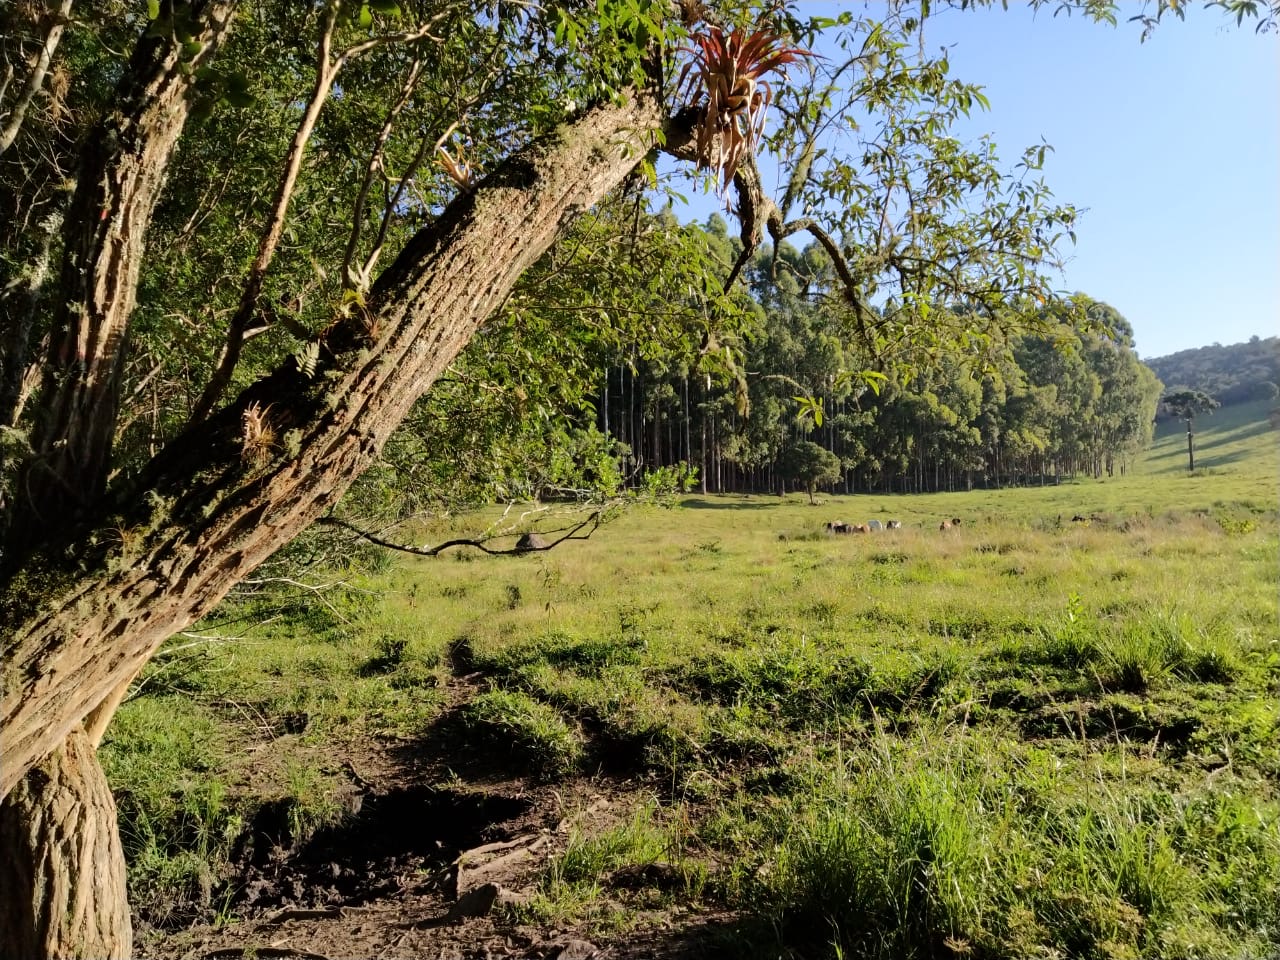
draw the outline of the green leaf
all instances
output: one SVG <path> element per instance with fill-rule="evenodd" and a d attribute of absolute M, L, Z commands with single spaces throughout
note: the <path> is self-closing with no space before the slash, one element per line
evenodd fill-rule
<path fill-rule="evenodd" d="M 857 376 L 870 388 L 875 395 L 879 396 L 884 386 L 888 381 L 888 377 L 884 374 L 877 371 L 868 370 L 864 370 L 859 372 Z"/>
<path fill-rule="evenodd" d="M 159 0 L 147 0 L 147 13 L 148 19 L 154 21 L 160 16 L 160 5 Z"/>
<path fill-rule="evenodd" d="M 250 84 L 246 75 L 238 71 L 226 76 L 224 80 L 224 92 L 223 96 L 227 103 L 238 109 L 248 108 L 255 103 L 255 99 L 250 90 Z"/>
<path fill-rule="evenodd" d="M 357 21 L 360 27 L 367 28 L 372 25 L 372 14 L 367 3 L 361 6 L 358 14 Z"/>

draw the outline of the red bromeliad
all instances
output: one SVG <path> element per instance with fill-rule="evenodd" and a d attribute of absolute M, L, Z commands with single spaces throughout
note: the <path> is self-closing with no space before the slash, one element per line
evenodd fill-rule
<path fill-rule="evenodd" d="M 682 48 L 693 55 L 693 62 L 685 65 L 677 83 L 677 95 L 692 101 L 702 92 L 707 98 L 702 119 L 697 132 L 697 160 L 699 167 L 714 170 L 721 190 L 726 189 L 743 157 L 753 151 L 764 129 L 766 110 L 773 96 L 769 84 L 760 79 L 763 75 L 814 54 L 810 51 L 785 45 L 781 35 L 768 28 L 757 29 L 749 34 L 739 28 L 727 33 L 715 26 L 693 35 L 694 47 Z"/>

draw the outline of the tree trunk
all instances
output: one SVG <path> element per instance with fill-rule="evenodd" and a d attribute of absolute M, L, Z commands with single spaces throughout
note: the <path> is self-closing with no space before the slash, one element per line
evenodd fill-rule
<path fill-rule="evenodd" d="M 0 713 L 0 796 L 4 795 L 119 685 L 138 672 L 162 641 L 209 611 L 231 587 L 328 509 L 369 464 L 416 399 L 428 389 L 505 297 L 520 275 L 555 241 L 574 214 L 595 204 L 641 161 L 664 117 L 656 100 L 634 96 L 620 103 L 602 105 L 507 160 L 413 239 L 371 289 L 366 307 L 333 324 L 321 344 L 321 362 L 310 378 L 292 362 L 246 390 L 235 402 L 164 449 L 129 489 L 107 496 L 88 524 L 28 556 L 0 588 L 0 621 L 13 625 L 3 636 L 3 707 Z M 256 435 L 250 428 L 255 419 L 268 425 Z"/>
<path fill-rule="evenodd" d="M 126 960 L 132 955 L 132 936 L 126 892 L 125 863 L 117 829 L 115 805 L 89 735 L 78 726 L 57 750 L 31 769 L 0 806 L 0 936 L 0 948 L 6 957 L 40 960 L 47 958 L 85 957 L 97 960 Z"/>
<path fill-rule="evenodd" d="M 65 224 L 63 257 L 40 403 L 32 433 L 32 451 L 16 484 L 23 498 L 16 502 L 6 546 L 6 560 L 44 538 L 49 528 L 87 510 L 105 489 L 117 416 L 120 383 L 147 231 L 173 153 L 190 111 L 189 95 L 199 68 L 210 59 L 225 36 L 237 0 L 210 0 L 193 6 L 192 15 L 204 25 L 193 41 L 200 51 L 193 57 L 171 37 L 144 37 L 138 44 L 116 92 L 119 105 L 86 139 Z"/>

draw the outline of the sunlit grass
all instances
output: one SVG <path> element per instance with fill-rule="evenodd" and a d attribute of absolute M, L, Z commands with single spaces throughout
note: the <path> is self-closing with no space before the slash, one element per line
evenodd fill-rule
<path fill-rule="evenodd" d="M 315 751 L 373 736 L 414 741 L 448 718 L 462 745 L 532 783 L 595 775 L 643 789 L 635 817 L 596 835 L 578 832 L 544 878 L 534 916 L 614 930 L 639 922 L 631 909 L 660 909 L 664 898 L 610 884 L 618 869 L 656 864 L 708 903 L 737 910 L 766 951 L 808 956 L 1250 957 L 1280 950 L 1280 715 L 1276 435 L 1223 410 L 1199 423 L 1201 471 L 1186 477 L 1182 435 L 1164 436 L 1129 476 L 1043 487 L 920 496 L 789 497 L 690 497 L 673 508 L 637 507 L 587 541 L 525 556 L 493 557 L 465 551 L 430 560 L 403 558 L 315 604 L 262 599 L 230 608 L 206 630 L 244 637 L 166 655 L 148 670 L 146 694 L 124 708 L 107 746 L 113 780 L 123 790 L 181 768 L 193 784 L 235 783 L 247 764 L 232 744 L 265 744 L 255 759 L 322 816 L 328 791 Z M 180 830 L 183 815 L 159 793 L 124 803 L 132 829 Z M 828 537 L 827 520 L 902 519 L 904 528 L 872 535 Z M 486 520 L 462 516 L 414 530 L 415 542 L 433 542 L 483 527 Z M 234 805 L 267 798 L 230 789 L 207 817 L 206 836 L 224 829 Z M 152 736 L 157 704 L 183 697 L 183 724 Z M 161 850 L 144 876 L 157 877 L 167 851 L 216 849 L 143 842 L 132 849 Z M 444 686 L 465 679 L 470 699 L 452 707 Z M 196 753 L 182 729 L 209 730 Z M 938 531 L 942 517 L 962 517 L 958 530 Z"/>

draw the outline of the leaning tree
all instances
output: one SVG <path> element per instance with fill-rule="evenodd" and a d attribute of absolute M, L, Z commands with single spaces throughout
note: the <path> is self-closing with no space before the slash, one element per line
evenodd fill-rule
<path fill-rule="evenodd" d="M 7 956 L 130 956 L 131 936 L 114 805 L 94 752 L 130 681 L 165 639 L 209 611 L 239 580 L 330 508 L 377 455 L 392 431 L 572 221 L 635 175 L 652 173 L 658 151 L 699 170 L 736 204 L 744 248 L 730 286 L 767 232 L 774 242 L 805 231 L 825 249 L 838 280 L 838 308 L 869 354 L 888 362 L 925 363 L 943 340 L 998 344 L 1018 309 L 1053 298 L 1045 273 L 1074 218 L 1034 177 L 1042 152 L 1006 173 L 989 144 L 968 148 L 946 134 L 950 122 L 983 102 L 979 89 L 949 77 L 945 55 L 924 55 L 928 4 L 891 3 L 830 20 L 801 20 L 804 4 L 626 0 L 329 0 L 301 5 L 275 0 L 17 0 L 0 11 L 0 317 L 0 455 L 3 459 L 0 601 L 4 664 L 0 752 L 0 952 Z M 777 203 L 766 196 L 753 157 L 760 148 L 788 157 L 790 174 Z M 848 151 L 829 150 L 825 131 L 847 130 Z M 822 30 L 834 34 L 822 59 L 806 54 Z M 1112 3 L 1082 0 L 1076 6 L 1110 18 Z M 1183 4 L 1159 0 L 1145 9 L 1153 20 Z M 1229 10 L 1258 13 L 1257 4 L 1223 0 Z"/>

